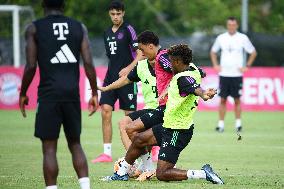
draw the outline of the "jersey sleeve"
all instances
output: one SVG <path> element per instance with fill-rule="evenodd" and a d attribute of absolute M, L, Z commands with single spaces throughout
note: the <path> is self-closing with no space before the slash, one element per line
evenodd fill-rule
<path fill-rule="evenodd" d="M 194 94 L 195 89 L 196 89 L 201 86 L 195 82 L 197 81 L 193 78 L 189 76 L 183 76 L 179 78 L 178 78 L 177 82 L 179 90 L 179 93 L 181 97 L 185 97 L 191 94 Z"/>
<path fill-rule="evenodd" d="M 127 77 L 130 81 L 134 82 L 138 82 L 141 81 L 141 80 L 138 75 L 137 72 L 137 65 L 136 65 L 133 70 L 131 70 Z"/>
<path fill-rule="evenodd" d="M 201 78 L 205 78 L 206 77 L 206 73 L 202 68 L 198 67 L 197 67 L 201 76 Z"/>
<path fill-rule="evenodd" d="M 253 53 L 251 52 L 255 51 L 255 47 L 254 47 L 249 39 L 245 34 L 244 37 L 244 45 L 243 43 L 245 51 L 248 53 Z"/>
<path fill-rule="evenodd" d="M 220 42 L 220 37 L 218 36 L 215 41 L 211 49 L 212 52 L 216 53 L 221 49 Z"/>
<path fill-rule="evenodd" d="M 136 32 L 134 28 L 129 23 L 127 26 L 127 31 L 129 38 L 130 41 L 129 42 L 131 47 L 134 51 L 138 49 L 138 44 Z"/>
<path fill-rule="evenodd" d="M 163 69 L 163 70 L 167 72 L 172 73 L 172 66 L 170 62 L 168 54 L 163 54 L 159 57 L 158 62 Z"/>
<path fill-rule="evenodd" d="M 109 59 L 110 56 L 109 49 L 107 41 L 106 33 L 105 31 L 103 35 L 105 48 L 106 55 Z"/>

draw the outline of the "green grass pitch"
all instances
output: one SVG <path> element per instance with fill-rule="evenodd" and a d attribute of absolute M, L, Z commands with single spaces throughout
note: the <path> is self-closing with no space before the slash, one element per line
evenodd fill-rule
<path fill-rule="evenodd" d="M 88 117 L 87 112 L 83 112 L 83 123 L 82 142 L 88 161 L 92 188 L 102 188 L 106 189 L 115 188 L 133 188 L 138 189 L 143 188 L 147 189 L 162 188 L 168 187 L 177 189 L 184 188 L 239 188 L 243 189 L 250 188 L 284 188 L 284 116 L 283 112 L 243 112 L 243 127 L 242 140 L 238 141 L 237 136 L 234 130 L 234 120 L 233 113 L 228 113 L 225 122 L 225 132 L 221 134 L 214 131 L 217 120 L 217 112 L 197 112 L 195 118 L 195 128 L 193 138 L 189 145 L 182 153 L 178 162 L 177 167 L 185 169 L 200 169 L 203 164 L 210 163 L 215 170 L 225 181 L 225 185 L 221 186 L 214 185 L 204 180 L 194 180 L 178 182 L 161 182 L 155 179 L 147 182 L 140 183 L 136 181 L 132 180 L 128 182 L 111 182 L 107 183 L 98 180 L 103 176 L 112 174 L 113 167 L 113 163 L 95 164 L 91 164 L 90 160 L 102 152 L 102 141 L 101 120 L 99 111 L 93 117 Z M 45 188 L 42 173 L 42 158 L 40 141 L 33 137 L 35 112 L 31 111 L 27 112 L 28 116 L 26 119 L 22 118 L 19 111 L 5 111 L 1 110 L 0 115 L 0 187 L 2 189 L 16 188 L 19 189 L 26 189 Z M 74 189 L 79 187 L 75 173 L 73 169 L 70 156 L 63 133 L 61 133 L 58 148 L 59 173 L 58 182 L 59 189 Z M 113 158 L 115 159 L 124 156 L 124 150 L 121 143 L 118 130 L 117 123 L 122 116 L 122 112 L 114 112 L 113 123 Z"/>

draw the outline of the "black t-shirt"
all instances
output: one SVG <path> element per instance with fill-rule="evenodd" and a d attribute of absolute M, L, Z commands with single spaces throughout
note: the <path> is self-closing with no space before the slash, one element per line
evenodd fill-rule
<path fill-rule="evenodd" d="M 35 35 L 37 47 L 37 57 L 40 74 L 40 82 L 38 88 L 38 101 L 80 101 L 79 92 L 79 71 L 80 53 L 83 36 L 83 32 L 82 23 L 62 15 L 51 15 L 33 22 L 36 28 L 36 35 Z"/>
<path fill-rule="evenodd" d="M 129 76 L 127 76 L 129 80 L 133 82 L 137 82 L 141 81 L 141 80 L 138 75 L 137 70 L 137 64 L 132 71 L 131 69 L 131 72 L 127 75 Z M 148 61 L 148 68 L 151 74 L 151 75 L 155 77 L 155 72 L 153 68 L 149 63 Z"/>
<path fill-rule="evenodd" d="M 104 33 L 104 40 L 106 52 L 106 54 L 109 59 L 108 70 L 106 74 L 105 81 L 106 83 L 110 83 L 118 79 L 119 77 L 118 72 L 119 74 L 120 70 L 126 67 L 134 60 L 135 56 L 135 52 L 138 47 L 137 38 L 136 33 L 133 27 L 129 24 L 124 22 L 115 33 L 112 30 L 112 26 L 107 29 Z"/>
<path fill-rule="evenodd" d="M 182 76 L 178 78 L 177 82 L 179 90 L 179 93 L 181 97 L 183 97 L 187 96 L 191 94 L 194 94 L 195 89 L 199 88 L 200 86 L 200 84 L 197 84 L 195 79 L 193 77 L 187 76 Z M 198 69 L 202 78 L 203 78 L 207 75 L 206 74 L 202 69 L 198 67 Z M 186 70 L 195 70 L 195 68 L 191 67 L 190 67 Z"/>

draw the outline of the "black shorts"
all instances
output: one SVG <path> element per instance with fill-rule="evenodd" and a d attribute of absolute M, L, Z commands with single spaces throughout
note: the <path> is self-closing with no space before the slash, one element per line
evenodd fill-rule
<path fill-rule="evenodd" d="M 130 117 L 132 121 L 136 120 L 137 119 L 143 115 L 148 113 L 154 110 L 155 109 L 144 109 L 136 111 L 135 111 L 127 115 L 128 116 Z"/>
<path fill-rule="evenodd" d="M 161 124 L 153 127 L 152 129 L 158 145 L 160 148 L 158 159 L 161 160 L 174 164 L 176 164 L 177 161 L 182 150 L 187 146 L 191 139 L 193 134 L 194 126 L 193 124 L 189 129 L 170 129 L 164 128 Z"/>
<path fill-rule="evenodd" d="M 219 85 L 220 93 L 219 91 L 219 96 L 223 98 L 228 98 L 226 97 L 230 96 L 234 98 L 238 98 L 240 97 L 242 93 L 242 89 L 243 77 L 226 77 L 220 76 Z"/>
<path fill-rule="evenodd" d="M 62 123 L 66 137 L 76 138 L 80 137 L 81 131 L 81 107 L 80 102 L 39 102 L 37 108 L 35 126 L 35 131 L 34 136 L 43 139 L 58 139 L 60 131 L 61 125 Z"/>
<path fill-rule="evenodd" d="M 165 104 L 164 106 L 160 106 L 150 112 L 145 114 L 140 117 L 140 118 L 144 125 L 145 129 L 147 129 L 151 128 L 155 125 L 157 125 L 163 123 L 164 112 L 166 107 Z"/>
<path fill-rule="evenodd" d="M 100 104 L 99 102 L 100 105 L 105 104 L 107 104 L 113 107 L 113 111 L 115 102 L 119 99 L 119 105 L 120 109 L 130 111 L 135 111 L 137 107 L 137 87 L 136 83 L 131 83 L 121 88 L 101 93 Z M 104 86 L 110 85 L 109 84 L 109 83 L 105 83 Z"/>

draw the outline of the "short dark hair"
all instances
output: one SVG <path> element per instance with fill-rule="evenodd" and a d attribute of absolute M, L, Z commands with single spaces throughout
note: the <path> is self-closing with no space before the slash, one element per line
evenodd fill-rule
<path fill-rule="evenodd" d="M 227 18 L 227 22 L 229 20 L 238 22 L 237 18 L 233 16 L 231 16 Z"/>
<path fill-rule="evenodd" d="M 114 9 L 120 11 L 120 10 L 123 11 L 125 10 L 124 5 L 124 3 L 120 0 L 114 0 L 109 4 L 108 11 L 109 11 Z"/>
<path fill-rule="evenodd" d="M 138 39 L 138 43 L 141 43 L 146 45 L 147 44 L 155 44 L 153 45 L 158 46 L 159 44 L 159 39 L 157 35 L 154 32 L 147 30 L 145 31 L 143 31 L 140 35 L 139 33 Z"/>
<path fill-rule="evenodd" d="M 65 3 L 65 0 L 43 0 L 43 3 L 45 7 L 50 8 L 55 8 L 59 9 L 64 7 Z"/>
<path fill-rule="evenodd" d="M 192 51 L 189 47 L 188 45 L 184 44 L 177 44 L 179 45 L 174 45 L 169 48 L 167 53 L 169 54 L 167 55 L 178 58 L 182 60 L 184 64 L 189 65 L 192 61 Z"/>

